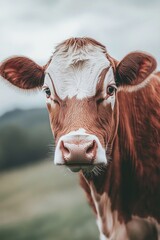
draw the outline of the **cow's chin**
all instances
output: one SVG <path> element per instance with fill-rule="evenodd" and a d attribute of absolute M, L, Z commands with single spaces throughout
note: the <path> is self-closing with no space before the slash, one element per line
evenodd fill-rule
<path fill-rule="evenodd" d="M 80 166 L 69 166 L 71 167 L 67 167 L 70 171 L 76 173 L 81 171 L 82 169 L 82 167 Z"/>
<path fill-rule="evenodd" d="M 86 166 L 82 165 L 79 165 L 75 166 L 77 165 L 73 166 L 71 165 L 66 167 L 72 172 L 76 173 L 81 171 L 84 172 L 92 172 L 92 170 L 93 170 L 95 166 L 93 165 Z"/>
<path fill-rule="evenodd" d="M 103 163 L 105 162 L 101 163 L 85 166 L 86 165 L 81 165 L 67 166 L 68 170 L 74 173 L 79 173 L 79 172 L 83 173 L 83 175 L 89 180 L 90 178 L 90 180 L 100 175 L 104 174 L 107 167 L 107 163 Z"/>

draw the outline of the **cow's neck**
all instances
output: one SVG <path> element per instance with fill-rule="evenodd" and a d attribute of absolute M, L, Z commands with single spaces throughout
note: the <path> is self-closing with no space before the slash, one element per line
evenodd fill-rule
<path fill-rule="evenodd" d="M 127 234 L 126 225 L 123 219 L 120 203 L 121 201 L 119 192 L 120 186 L 120 175 L 118 175 L 118 170 L 114 169 L 119 166 L 113 166 L 113 164 L 110 164 L 110 165 L 102 175 L 98 177 L 95 177 L 90 180 L 85 179 L 86 186 L 85 187 L 86 192 L 88 192 L 88 198 L 90 203 L 96 214 L 97 222 L 98 227 L 100 232 L 100 239 L 103 240 L 127 240 L 128 238 Z"/>
<path fill-rule="evenodd" d="M 93 177 L 90 179 L 85 178 L 86 186 L 83 186 L 88 194 L 89 201 L 96 214 L 97 219 L 97 223 L 100 233 L 100 240 L 127 240 L 128 236 L 125 222 L 125 218 L 121 204 L 124 201 L 121 198 L 122 194 L 120 194 L 122 189 L 121 185 L 122 181 L 122 176 L 120 172 L 121 165 L 120 164 L 119 151 L 118 136 L 116 136 L 113 143 L 113 147 L 114 151 L 112 154 L 112 161 L 107 168 L 101 175 Z"/>

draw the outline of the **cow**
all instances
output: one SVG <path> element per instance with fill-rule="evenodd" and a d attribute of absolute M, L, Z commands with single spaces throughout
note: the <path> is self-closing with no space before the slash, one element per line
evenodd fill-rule
<path fill-rule="evenodd" d="M 130 238 L 128 229 L 131 221 L 144 219 L 153 223 L 157 227 L 160 220 L 160 93 L 160 73 L 155 72 L 157 63 L 153 56 L 143 52 L 131 52 L 120 61 L 118 61 L 109 55 L 105 46 L 91 38 L 71 38 L 57 45 L 52 56 L 45 66 L 40 66 L 27 57 L 16 56 L 3 61 L 0 67 L 0 75 L 18 88 L 25 89 L 42 89 L 45 93 L 51 128 L 56 143 L 54 163 L 60 166 L 65 166 L 73 172 L 79 172 L 81 186 L 85 191 L 88 201 L 96 216 L 101 240 L 125 240 Z M 157 239 L 159 235 L 155 234 L 153 238 L 144 239 Z"/>

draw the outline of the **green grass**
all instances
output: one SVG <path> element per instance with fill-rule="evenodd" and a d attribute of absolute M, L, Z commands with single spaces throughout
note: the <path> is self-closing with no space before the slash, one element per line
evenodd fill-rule
<path fill-rule="evenodd" d="M 81 240 L 87 239 L 94 240 L 98 239 L 98 231 L 95 222 L 95 218 L 86 202 L 85 196 L 78 183 L 78 177 L 64 169 L 55 167 L 51 161 L 47 161 L 16 170 L 1 173 L 0 178 L 0 239 L 3 240 L 55 240 Z"/>

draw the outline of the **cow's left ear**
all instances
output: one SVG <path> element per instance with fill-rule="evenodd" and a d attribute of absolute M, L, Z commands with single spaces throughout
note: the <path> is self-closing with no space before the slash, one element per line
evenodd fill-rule
<path fill-rule="evenodd" d="M 116 80 L 118 85 L 121 86 L 131 85 L 133 86 L 139 84 L 147 78 L 155 69 L 157 65 L 157 63 L 155 59 L 151 56 L 147 54 L 140 52 L 132 52 L 122 59 L 122 61 L 120 61 L 116 69 Z"/>
<path fill-rule="evenodd" d="M 13 57 L 6 60 L 1 64 L 0 69 L 0 74 L 3 78 L 7 80 L 12 84 L 19 88 L 24 89 L 32 89 L 39 88 L 43 85 L 44 79 L 44 68 L 40 66 L 30 59 L 26 57 Z"/>

